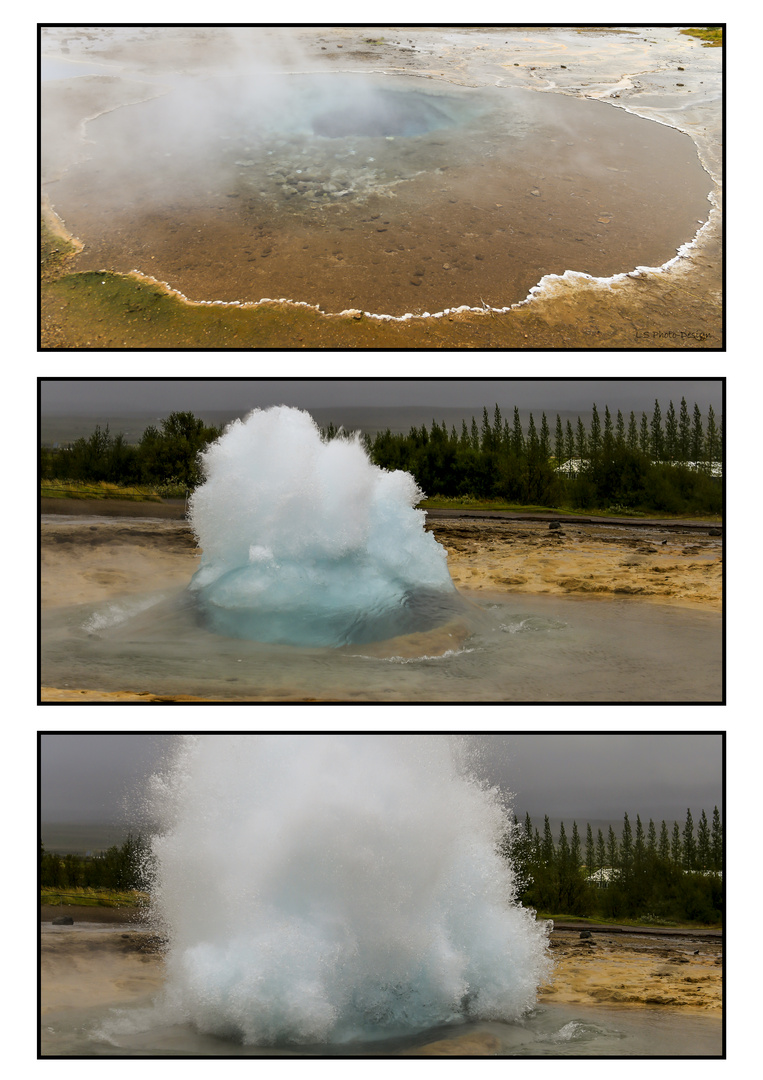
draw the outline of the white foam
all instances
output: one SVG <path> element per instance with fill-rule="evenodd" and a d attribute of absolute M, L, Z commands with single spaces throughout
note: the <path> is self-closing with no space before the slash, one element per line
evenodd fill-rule
<path fill-rule="evenodd" d="M 159 864 L 153 893 L 169 940 L 166 994 L 160 1006 L 168 1022 L 190 1022 L 200 1031 L 240 1039 L 246 1044 L 335 1042 L 427 1028 L 466 1019 L 513 1020 L 534 1006 L 538 984 L 548 975 L 547 928 L 516 903 L 513 869 L 496 849 L 508 818 L 497 794 L 470 780 L 458 740 L 450 736 L 372 735 L 244 735 L 186 736 L 173 771 L 154 780 L 154 811 L 165 825 L 153 848 Z"/>
<path fill-rule="evenodd" d="M 441 620 L 428 618 L 433 603 L 457 597 L 448 569 L 446 552 L 424 528 L 425 514 L 414 508 L 423 496 L 411 474 L 387 471 L 372 465 L 358 435 L 325 442 L 309 414 L 287 407 L 253 411 L 244 421 L 236 420 L 201 457 L 206 479 L 189 500 L 190 519 L 204 554 L 191 587 L 212 629 L 230 636 L 289 644 L 332 646 L 373 641 L 427 628 Z"/>

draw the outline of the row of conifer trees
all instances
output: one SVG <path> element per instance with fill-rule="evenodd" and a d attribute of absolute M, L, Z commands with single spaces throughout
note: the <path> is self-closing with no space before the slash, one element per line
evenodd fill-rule
<path fill-rule="evenodd" d="M 606 837 L 599 827 L 595 833 L 588 823 L 583 837 L 575 821 L 569 836 L 563 822 L 555 840 L 547 815 L 541 833 L 527 814 L 523 823 L 515 820 L 504 838 L 503 852 L 511 857 L 517 874 L 521 902 L 546 913 L 613 918 L 623 917 L 662 920 L 717 922 L 722 917 L 724 840 L 720 814 L 716 806 L 709 821 L 704 809 L 695 827 L 690 809 L 682 829 L 677 821 L 669 828 L 664 819 L 658 828 L 651 818 L 645 828 L 638 814 L 634 828 L 626 812 L 619 837 L 610 824 Z"/>
<path fill-rule="evenodd" d="M 149 844 L 141 835 L 129 834 L 122 845 L 115 845 L 97 855 L 59 854 L 47 851 L 41 843 L 40 850 L 40 887 L 56 889 L 85 888 L 125 891 L 147 888 L 147 868 L 150 863 Z"/>
<path fill-rule="evenodd" d="M 538 425 L 531 413 L 526 430 L 515 407 L 511 424 L 496 403 L 492 417 L 484 406 L 481 424 L 473 416 L 470 425 L 463 421 L 460 432 L 442 422 L 411 428 L 407 435 L 383 431 L 364 441 L 372 461 L 384 469 L 409 471 L 427 496 L 481 500 L 501 500 L 525 505 L 679 513 L 718 514 L 722 511 L 722 486 L 717 476 L 717 464 L 722 461 L 723 428 L 711 406 L 704 421 L 696 403 L 691 414 L 683 397 L 677 411 L 670 401 L 664 420 L 657 400 L 651 415 L 602 412 L 594 403 L 588 427 L 579 416 L 575 424 L 556 415 L 553 431 L 544 412 Z M 173 413 L 159 424 L 145 429 L 137 446 L 128 444 L 122 434 L 112 435 L 106 426 L 62 449 L 41 449 L 41 478 L 90 482 L 106 481 L 123 485 L 146 484 L 192 489 L 201 479 L 198 454 L 222 432 L 189 413 Z M 331 424 L 323 433 L 325 439 L 349 434 Z"/>
<path fill-rule="evenodd" d="M 454 498 L 494 499 L 541 506 L 719 514 L 722 509 L 722 490 L 717 467 L 722 460 L 723 430 L 711 406 L 704 421 L 696 403 L 691 414 L 684 398 L 677 412 L 670 402 L 664 422 L 658 400 L 650 417 L 617 412 L 614 418 L 606 406 L 602 417 L 594 403 L 588 427 L 579 416 L 575 424 L 556 415 L 553 431 L 544 412 L 538 425 L 532 413 L 525 430 L 517 407 L 510 423 L 496 403 L 492 417 L 484 406 L 481 425 L 474 416 L 469 426 L 464 419 L 459 430 L 433 420 L 431 426 L 412 427 L 406 436 L 386 430 L 366 441 L 372 461 L 383 468 L 410 471 L 426 494 Z M 335 428 L 328 429 L 327 438 L 339 434 Z"/>

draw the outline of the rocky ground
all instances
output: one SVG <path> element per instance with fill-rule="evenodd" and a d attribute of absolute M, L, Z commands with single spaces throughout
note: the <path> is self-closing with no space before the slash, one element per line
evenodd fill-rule
<path fill-rule="evenodd" d="M 675 603 L 720 609 L 722 602 L 723 542 L 720 528 L 689 528 L 668 524 L 635 527 L 627 524 L 567 522 L 559 518 L 560 528 L 550 528 L 548 521 L 508 520 L 497 518 L 473 519 L 435 519 L 428 525 L 448 551 L 450 572 L 457 587 L 528 593 L 634 596 L 662 603 Z"/>
<path fill-rule="evenodd" d="M 551 948 L 555 963 L 554 978 L 540 990 L 539 1002 L 599 1004 L 630 1006 L 660 1006 L 720 1013 L 722 1006 L 723 939 L 720 932 L 712 936 L 667 936 L 664 932 L 654 935 L 639 933 L 610 933 L 604 928 L 596 928 L 593 933 L 584 931 L 556 930 L 551 934 Z"/>

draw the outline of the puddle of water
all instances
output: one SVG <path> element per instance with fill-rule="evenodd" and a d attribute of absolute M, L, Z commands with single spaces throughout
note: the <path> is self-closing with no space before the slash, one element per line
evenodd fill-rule
<path fill-rule="evenodd" d="M 692 702 L 722 700 L 722 624 L 720 614 L 625 601 L 529 596 L 510 599 L 474 597 L 479 604 L 456 634 L 448 624 L 440 633 L 433 631 L 431 648 L 422 638 L 416 653 L 387 655 L 376 647 L 350 646 L 340 649 L 272 645 L 211 634 L 200 625 L 184 591 L 42 612 L 41 669 L 42 685 L 69 688 L 198 695 L 222 699 L 248 698 L 275 700 L 283 698 L 368 701 Z M 452 645 L 442 637 L 451 633 Z"/>
<path fill-rule="evenodd" d="M 86 62 L 46 57 L 42 56 L 40 60 L 40 78 L 42 82 L 47 82 L 90 75 L 110 75 L 110 69 L 105 65 Z"/>
<path fill-rule="evenodd" d="M 164 1022 L 162 1012 L 155 1010 L 146 998 L 127 1008 L 75 1010 L 44 1016 L 41 1031 L 42 1056 L 151 1056 L 180 1055 L 204 1057 L 252 1056 L 343 1057 L 394 1057 L 410 1055 L 436 1042 L 442 1055 L 505 1057 L 720 1057 L 723 1052 L 722 1022 L 719 1018 L 651 1008 L 620 1010 L 603 1007 L 542 1005 L 519 1023 L 458 1024 L 419 1033 L 403 1038 L 314 1046 L 255 1047 L 195 1031 L 189 1026 Z"/>

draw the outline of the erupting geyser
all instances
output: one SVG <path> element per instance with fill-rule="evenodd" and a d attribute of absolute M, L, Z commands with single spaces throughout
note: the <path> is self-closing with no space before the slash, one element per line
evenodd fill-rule
<path fill-rule="evenodd" d="M 190 585 L 208 628 L 226 636 L 283 644 L 330 646 L 377 641 L 434 627 L 452 617 L 460 602 L 447 568 L 446 552 L 424 528 L 424 512 L 414 508 L 423 495 L 410 473 L 385 471 L 371 464 L 358 436 L 324 441 L 312 417 L 298 409 L 281 407 L 256 411 L 234 424 L 202 455 L 206 480 L 191 497 L 190 518 L 203 553 L 200 567 Z"/>
<path fill-rule="evenodd" d="M 383 1037 L 471 1019 L 507 1021 L 517 1019 L 534 1004 L 537 986 L 549 973 L 546 929 L 515 901 L 515 881 L 511 865 L 497 850 L 508 819 L 501 798 L 469 776 L 464 748 L 457 736 L 352 735 L 185 735 L 177 761 L 167 776 L 155 778 L 155 808 L 166 831 L 155 840 L 156 877 L 153 897 L 168 940 L 165 1008 L 168 1022 L 190 1023 L 201 1031 L 255 1045 L 332 1042 Z"/>

